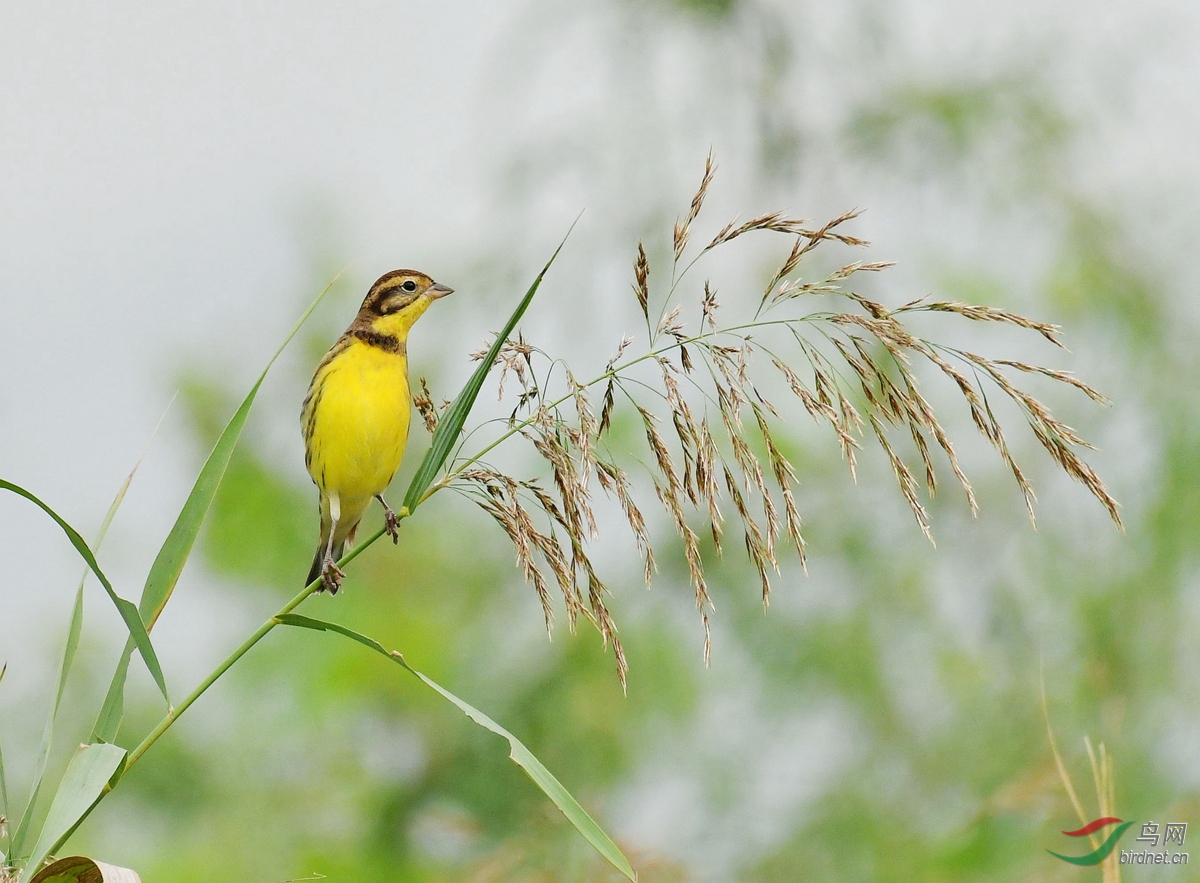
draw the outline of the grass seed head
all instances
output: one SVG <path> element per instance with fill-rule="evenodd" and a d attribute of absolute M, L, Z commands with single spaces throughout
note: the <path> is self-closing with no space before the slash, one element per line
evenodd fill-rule
<path fill-rule="evenodd" d="M 634 292 L 646 322 L 649 323 L 648 306 L 649 293 L 648 286 L 649 265 L 646 253 L 643 245 L 639 240 L 637 257 L 635 261 L 635 277 Z"/>
<path fill-rule="evenodd" d="M 1119 507 L 1095 471 L 1076 453 L 1089 444 L 1018 381 L 1024 374 L 1078 389 L 1098 404 L 1107 399 L 1069 372 L 1011 359 L 992 359 L 915 335 L 905 323 L 912 312 L 938 313 L 1032 331 L 1061 347 L 1058 326 L 993 307 L 919 298 L 894 309 L 853 289 L 856 277 L 891 267 L 890 262 L 844 261 L 822 278 L 799 279 L 810 254 L 823 247 L 864 247 L 867 242 L 842 230 L 858 213 L 848 212 L 817 228 L 777 211 L 723 226 L 696 257 L 757 232 L 788 235 L 790 245 L 757 303 L 734 304 L 745 312 L 726 326 L 719 321 L 716 291 L 707 279 L 689 299 L 684 279 L 694 262 L 680 265 L 713 180 L 714 165 L 710 154 L 699 189 L 672 235 L 673 269 L 657 326 L 649 318 L 649 261 L 644 243 L 637 243 L 633 288 L 647 331 L 647 349 L 624 356 L 635 339 L 625 335 L 599 377 L 581 383 L 568 360 L 553 359 L 518 335 L 500 348 L 499 395 L 510 374 L 520 389 L 504 437 L 524 437 L 538 455 L 550 483 L 504 475 L 467 457 L 452 475 L 498 523 L 514 547 L 518 566 L 540 598 L 548 630 L 554 621 L 551 579 L 559 589 L 571 629 L 582 616 L 613 646 L 620 683 L 626 683 L 627 663 L 606 598 L 609 594 L 590 551 L 600 526 L 590 503 L 593 480 L 619 506 L 639 553 L 648 587 L 658 566 L 651 527 L 638 500 L 652 488 L 679 542 L 703 630 L 705 663 L 711 655 L 711 599 L 697 530 L 705 524 L 719 556 L 726 527 L 721 498 L 727 497 L 742 529 L 746 554 L 768 605 L 780 541 L 794 546 L 803 566 L 806 556 L 795 469 L 776 436 L 791 416 L 769 402 L 756 354 L 768 359 L 807 414 L 831 428 L 853 481 L 864 437 L 877 443 L 921 532 L 932 541 L 929 518 L 918 494 L 922 482 L 931 498 L 937 490 L 938 461 L 944 457 L 975 515 L 979 504 L 947 431 L 923 391 L 917 370 L 928 366 L 965 401 L 972 421 L 1011 472 L 1033 519 L 1035 494 L 987 398 L 994 388 L 1011 400 L 1054 463 L 1092 492 L 1119 526 Z M 640 420 L 650 456 L 643 474 L 630 474 L 620 465 L 611 426 L 628 399 L 628 413 Z M 438 418 L 423 378 L 414 402 L 431 432 Z M 701 320 L 693 333 L 681 320 L 698 300 Z M 912 438 L 913 448 L 903 455 L 892 441 L 896 432 Z M 817 309 L 817 298 L 841 300 L 842 311 Z M 657 378 L 643 373 L 650 362 L 658 364 Z M 600 395 L 598 417 L 591 404 Z M 674 432 L 661 431 L 668 418 Z"/>
<path fill-rule="evenodd" d="M 419 392 L 413 395 L 413 404 L 421 417 L 427 431 L 432 435 L 436 431 L 439 415 L 433 403 L 431 394 L 424 376 L 420 376 L 418 380 Z"/>

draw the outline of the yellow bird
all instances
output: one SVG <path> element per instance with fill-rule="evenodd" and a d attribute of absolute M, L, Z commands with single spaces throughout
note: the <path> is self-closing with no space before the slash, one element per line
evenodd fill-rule
<path fill-rule="evenodd" d="M 303 404 L 301 419 L 308 472 L 319 489 L 320 541 L 305 585 L 321 577 L 321 589 L 336 593 L 344 575 L 336 564 L 373 497 L 384 506 L 388 533 L 396 542 L 398 518 L 382 496 L 401 464 L 409 430 L 411 406 L 406 347 L 408 331 L 434 300 L 452 293 L 451 289 L 414 270 L 396 270 L 383 275 L 371 288 L 353 322 L 318 365 Z"/>

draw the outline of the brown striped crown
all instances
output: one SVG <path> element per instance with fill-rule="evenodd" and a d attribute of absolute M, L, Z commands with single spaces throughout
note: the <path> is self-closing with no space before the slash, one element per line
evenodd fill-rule
<path fill-rule="evenodd" d="M 344 337 L 355 338 L 388 352 L 397 353 L 403 352 L 408 330 L 433 301 L 453 292 L 449 287 L 436 283 L 427 275 L 414 270 L 402 269 L 383 274 L 372 286 Z"/>
<path fill-rule="evenodd" d="M 399 311 L 413 302 L 436 283 L 428 276 L 415 270 L 399 269 L 384 274 L 372 285 L 359 311 L 359 315 L 372 317 L 392 314 Z"/>

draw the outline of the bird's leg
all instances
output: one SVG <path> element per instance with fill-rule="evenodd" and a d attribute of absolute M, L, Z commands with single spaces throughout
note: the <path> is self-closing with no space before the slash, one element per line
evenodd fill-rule
<path fill-rule="evenodd" d="M 392 540 L 394 544 L 398 543 L 398 534 L 399 518 L 387 503 L 381 494 L 377 494 L 376 498 L 383 506 L 385 510 L 385 530 L 387 534 Z"/>
<path fill-rule="evenodd" d="M 339 589 L 345 573 L 338 567 L 332 556 L 333 543 L 340 516 L 340 501 L 336 495 L 331 497 L 330 504 L 331 524 L 323 562 L 322 577 L 322 585 L 331 595 L 335 595 Z"/>

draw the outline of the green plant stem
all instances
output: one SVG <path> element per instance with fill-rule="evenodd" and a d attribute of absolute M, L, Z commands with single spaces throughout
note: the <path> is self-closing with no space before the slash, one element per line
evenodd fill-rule
<path fill-rule="evenodd" d="M 179 718 L 194 702 L 198 699 L 234 664 L 278 624 L 277 617 L 289 613 L 314 592 L 320 584 L 320 577 L 312 585 L 308 586 L 256 630 L 193 690 L 178 706 L 171 708 L 155 727 L 129 755 L 126 764 L 127 771 Z"/>
<path fill-rule="evenodd" d="M 319 590 L 322 578 L 318 578 L 293 598 L 256 630 L 215 669 L 176 707 L 171 708 L 159 723 L 129 755 L 126 764 L 126 771 L 168 730 L 191 705 L 249 650 L 279 624 L 279 618 L 294 611 L 302 602 Z M 338 566 L 342 567 L 350 562 L 381 537 L 385 532 L 385 528 L 379 528 L 339 560 Z M 404 518 L 405 514 L 401 512 L 397 517 Z"/>
<path fill-rule="evenodd" d="M 230 668 L 255 645 L 280 623 L 279 618 L 293 611 L 307 598 L 318 591 L 322 580 L 318 578 L 292 599 L 267 620 L 210 673 L 178 706 L 172 707 L 140 744 L 128 755 L 121 773 L 122 777 L 179 718 L 197 700 Z M 385 528 L 380 527 L 338 561 L 338 566 L 343 568 L 385 534 Z M 49 854 L 56 854 L 78 826 L 77 825 L 50 848 Z M 116 782 L 110 782 L 97 802 L 113 790 Z M 408 515 L 402 510 L 396 514 L 402 519 Z"/>

